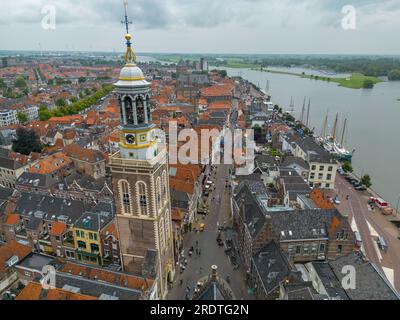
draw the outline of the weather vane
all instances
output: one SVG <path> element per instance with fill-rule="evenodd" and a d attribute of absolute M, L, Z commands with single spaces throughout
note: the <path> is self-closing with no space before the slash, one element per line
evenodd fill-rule
<path fill-rule="evenodd" d="M 133 24 L 132 23 L 128 18 L 128 0 L 124 0 L 123 3 L 124 3 L 125 11 L 125 21 L 121 21 L 122 24 L 125 24 L 126 28 L 126 33 L 125 38 L 126 40 L 127 50 L 124 58 L 127 64 L 130 64 L 136 61 L 136 56 L 132 49 L 132 45 L 131 41 L 132 37 L 129 33 L 129 24 Z"/>

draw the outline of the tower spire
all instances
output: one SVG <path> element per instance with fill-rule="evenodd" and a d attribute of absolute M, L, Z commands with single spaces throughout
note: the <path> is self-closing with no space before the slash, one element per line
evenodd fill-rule
<path fill-rule="evenodd" d="M 133 52 L 131 40 L 132 38 L 131 34 L 129 32 L 129 25 L 132 24 L 132 21 L 129 21 L 128 16 L 128 0 L 124 0 L 125 16 L 124 21 L 121 21 L 122 24 L 125 24 L 126 31 L 126 35 L 125 36 L 127 49 L 124 58 L 127 64 L 131 64 L 135 62 L 136 60 L 136 56 L 134 52 Z"/>

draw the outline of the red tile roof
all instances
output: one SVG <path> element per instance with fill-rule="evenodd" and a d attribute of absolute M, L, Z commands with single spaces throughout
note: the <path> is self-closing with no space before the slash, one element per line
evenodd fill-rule
<path fill-rule="evenodd" d="M 16 300 L 59 300 L 97 300 L 97 298 L 90 296 L 80 294 L 71 292 L 56 288 L 54 289 L 45 290 L 41 284 L 32 282 L 29 282 L 28 284 L 20 293 L 16 298 Z"/>
<path fill-rule="evenodd" d="M 52 223 L 52 227 L 50 233 L 51 236 L 59 236 L 63 235 L 66 229 L 67 225 L 65 223 L 57 222 L 57 221 Z"/>
<path fill-rule="evenodd" d="M 6 225 L 14 225 L 21 221 L 20 216 L 19 214 L 12 214 L 8 215 L 4 223 Z"/>
<path fill-rule="evenodd" d="M 25 258 L 27 256 L 32 252 L 32 248 L 30 246 L 26 246 L 19 243 L 15 241 L 11 241 L 11 242 L 5 245 L 0 247 L 0 273 L 5 271 L 5 264 L 11 257 L 16 256 L 21 260 Z"/>

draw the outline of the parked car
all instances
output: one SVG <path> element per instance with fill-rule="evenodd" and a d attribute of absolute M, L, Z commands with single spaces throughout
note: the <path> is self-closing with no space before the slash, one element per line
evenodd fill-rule
<path fill-rule="evenodd" d="M 342 203 L 341 202 L 339 198 L 340 197 L 335 197 L 334 199 L 334 203 L 338 205 Z"/>
<path fill-rule="evenodd" d="M 350 182 L 354 187 L 358 187 L 362 186 L 361 182 L 357 180 L 352 180 L 354 181 Z"/>
<path fill-rule="evenodd" d="M 364 186 L 362 185 L 354 188 L 356 189 L 354 190 L 359 191 L 367 191 L 367 188 Z"/>

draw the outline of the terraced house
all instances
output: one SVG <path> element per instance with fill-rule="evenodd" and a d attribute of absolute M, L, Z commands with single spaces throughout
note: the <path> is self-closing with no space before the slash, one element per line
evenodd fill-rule
<path fill-rule="evenodd" d="M 310 136 L 306 138 L 298 138 L 293 144 L 293 152 L 294 156 L 299 157 L 306 161 L 309 165 L 309 169 L 308 182 L 310 187 L 315 187 L 325 189 L 334 189 L 338 166 L 336 161 L 334 161 L 327 151 L 317 144 Z"/>
<path fill-rule="evenodd" d="M 75 224 L 73 230 L 75 247 L 77 255 L 77 260 L 86 263 L 99 265 L 103 265 L 104 255 L 103 241 L 104 241 L 103 235 L 105 230 L 113 221 L 114 216 L 111 212 L 110 208 L 113 204 L 105 205 L 107 211 L 99 211 L 98 207 L 93 208 L 93 210 L 98 212 L 86 212 Z"/>

